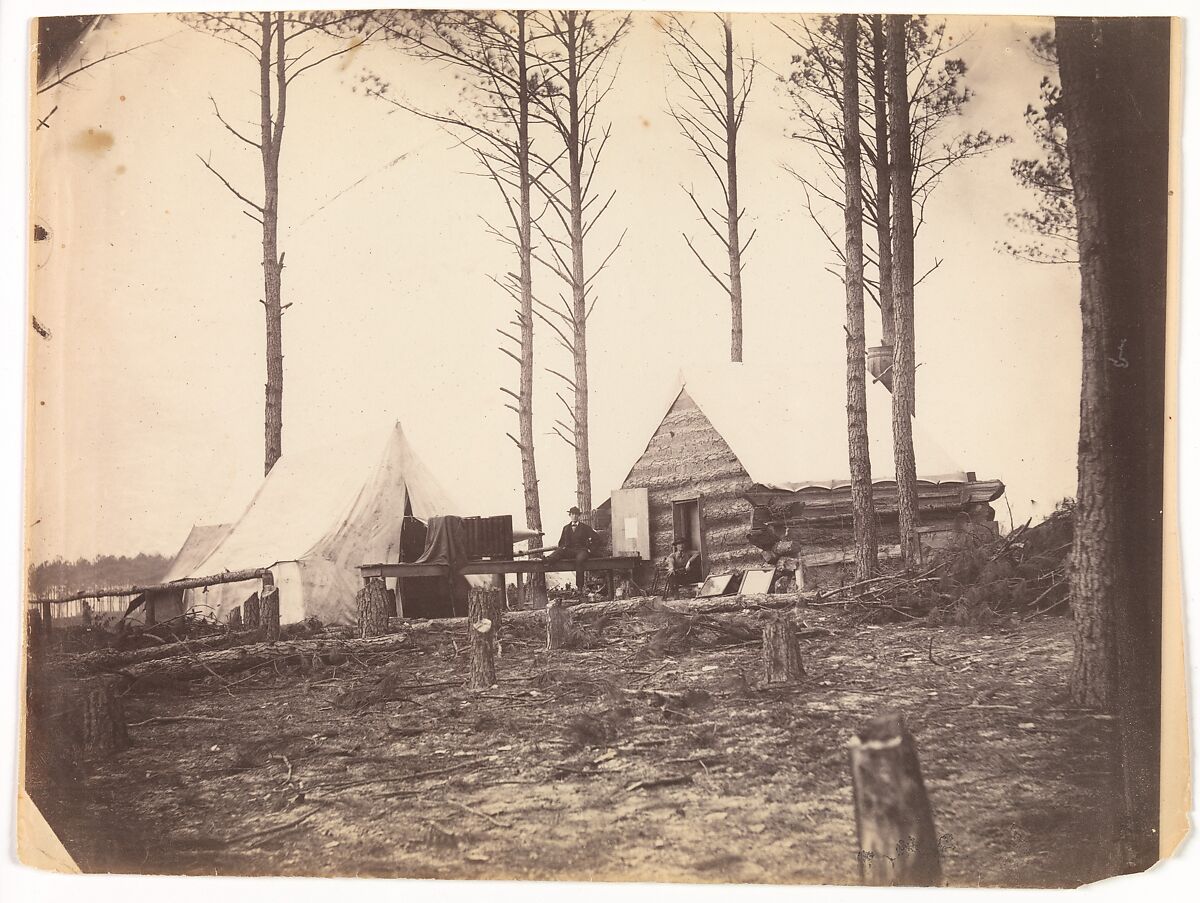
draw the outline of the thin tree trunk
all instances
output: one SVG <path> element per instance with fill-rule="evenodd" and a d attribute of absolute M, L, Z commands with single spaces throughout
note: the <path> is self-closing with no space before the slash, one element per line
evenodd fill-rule
<path fill-rule="evenodd" d="M 541 532 L 540 495 L 536 468 L 533 416 L 534 339 L 532 277 L 532 230 L 529 120 L 530 104 L 527 44 L 527 11 L 516 11 L 519 90 L 518 105 L 518 129 L 519 229 L 518 244 L 520 291 L 520 378 L 518 408 L 520 453 L 527 529 Z M 536 605 L 539 600 L 544 604 L 546 589 L 544 574 L 531 574 L 528 587 Z"/>
<path fill-rule="evenodd" d="M 844 161 L 846 202 L 844 210 L 845 248 L 847 423 L 855 547 L 856 580 L 866 580 L 873 576 L 878 566 L 878 554 L 867 421 L 863 266 L 863 210 L 859 116 L 858 53 L 858 16 L 844 14 L 839 20 L 843 46 L 843 79 Z"/>
<path fill-rule="evenodd" d="M 906 16 L 889 15 L 887 21 L 887 52 L 888 98 L 891 111 L 890 134 L 892 165 L 891 186 L 894 200 L 893 255 L 893 286 L 895 335 L 893 353 L 892 419 L 900 542 L 902 559 L 906 569 L 920 564 L 920 550 L 917 528 L 919 524 L 916 488 L 916 468 L 912 434 L 914 359 L 914 323 L 913 300 L 914 286 L 912 184 L 912 167 L 906 60 Z"/>
<path fill-rule="evenodd" d="M 284 26 L 281 13 L 275 14 L 276 20 L 273 29 L 271 12 L 262 15 L 262 42 L 260 48 L 260 108 L 261 150 L 264 179 L 264 202 L 262 211 L 265 331 L 266 335 L 266 375 L 264 416 L 265 438 L 264 474 L 268 474 L 282 453 L 282 409 L 283 375 L 281 278 L 283 262 L 278 249 L 279 169 L 279 151 L 286 108 L 285 43 Z M 277 93 L 274 113 L 272 109 L 272 74 L 273 62 Z M 272 52 L 272 36 L 276 46 Z"/>
<path fill-rule="evenodd" d="M 572 302 L 574 377 L 573 438 L 576 458 L 577 506 L 590 516 L 592 505 L 588 418 L 588 378 L 586 332 L 587 307 L 585 263 L 584 259 L 583 162 L 581 142 L 581 103 L 579 92 L 581 78 L 579 52 L 582 35 L 577 27 L 576 13 L 566 13 L 568 67 L 567 72 L 568 107 L 568 127 L 567 146 L 569 171 L 570 235 L 572 258 Z"/>
<path fill-rule="evenodd" d="M 879 293 L 882 328 L 882 345 L 893 346 L 895 339 L 895 316 L 892 285 L 891 210 L 891 184 L 889 164 L 885 41 L 882 16 L 874 14 L 871 18 L 873 59 L 872 76 L 874 96 L 876 204 L 876 225 L 878 252 Z"/>
<path fill-rule="evenodd" d="M 1170 21 L 1069 18 L 1055 20 L 1067 145 L 1077 214 L 1081 277 L 1082 353 L 1078 490 L 1071 578 L 1071 600 L 1075 623 L 1075 659 L 1070 680 L 1075 701 L 1115 711 L 1124 795 L 1120 841 L 1122 871 L 1147 868 L 1157 857 L 1161 651 L 1163 439 L 1171 34 Z"/>
<path fill-rule="evenodd" d="M 726 129 L 728 249 L 730 273 L 731 331 L 731 361 L 740 363 L 743 359 L 742 284 L 741 246 L 739 235 L 739 217 L 736 143 L 738 130 L 735 106 L 735 91 L 733 77 L 733 41 L 731 15 L 725 14 L 723 23 L 725 40 L 724 69 Z"/>

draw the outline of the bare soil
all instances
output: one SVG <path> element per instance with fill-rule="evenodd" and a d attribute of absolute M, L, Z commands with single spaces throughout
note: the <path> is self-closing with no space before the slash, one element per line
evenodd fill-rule
<path fill-rule="evenodd" d="M 29 791 L 84 871 L 154 873 L 769 883 L 858 883 L 860 863 L 845 745 L 854 732 L 883 711 L 901 711 L 916 739 L 941 845 L 945 881 L 951 885 L 1074 886 L 1103 876 L 1113 790 L 1107 756 L 1109 721 L 1068 704 L 1066 686 L 1071 650 L 1068 618 L 1044 617 L 985 627 L 867 624 L 832 606 L 803 609 L 805 623 L 830 632 L 800 640 L 807 675 L 792 687 L 759 688 L 760 646 L 755 640 L 630 616 L 586 628 L 581 637 L 591 648 L 549 653 L 537 631 L 504 628 L 498 685 L 484 692 L 468 692 L 466 632 L 428 631 L 399 654 L 274 666 L 182 685 L 142 681 L 127 688 L 124 699 L 133 747 L 83 769 L 74 785 L 31 765 Z"/>

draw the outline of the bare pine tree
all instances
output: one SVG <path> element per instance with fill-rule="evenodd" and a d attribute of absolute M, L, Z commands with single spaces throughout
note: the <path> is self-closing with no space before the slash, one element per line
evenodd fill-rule
<path fill-rule="evenodd" d="M 592 186 L 611 128 L 598 120 L 599 109 L 612 86 L 615 75 L 606 65 L 614 47 L 628 28 L 631 17 L 585 11 L 550 11 L 536 15 L 539 32 L 545 36 L 531 55 L 547 74 L 545 90 L 533 96 L 532 120 L 556 133 L 561 149 L 553 154 L 538 155 L 540 166 L 533 179 L 546 199 L 558 229 L 534 225 L 545 241 L 548 254 L 534 256 L 560 278 L 569 290 L 570 298 L 560 295 L 557 306 L 535 300 L 539 315 L 572 355 L 573 370 L 570 376 L 556 370 L 548 370 L 562 380 L 573 400 L 570 404 L 561 392 L 556 395 L 567 410 L 567 420 L 558 420 L 554 431 L 574 449 L 576 464 L 576 491 L 578 508 L 589 513 L 592 508 L 591 475 L 589 447 L 587 322 L 596 302 L 595 280 L 619 247 L 621 238 L 590 272 L 586 263 L 587 238 L 615 195 L 615 190 L 604 198 Z"/>
<path fill-rule="evenodd" d="M 756 62 L 753 56 L 735 58 L 731 14 L 716 15 L 722 27 L 722 50 L 714 55 L 697 35 L 694 25 L 685 24 L 679 16 L 669 14 L 664 32 L 668 42 L 668 64 L 682 90 L 682 100 L 667 104 L 683 135 L 712 172 L 722 191 L 723 208 L 705 208 L 692 188 L 683 189 L 705 223 L 726 249 L 729 269 L 724 278 L 712 268 L 685 233 L 684 240 L 703 268 L 729 296 L 731 316 L 731 361 L 740 362 L 743 358 L 743 310 L 742 277 L 744 255 L 755 235 L 753 231 L 743 244 L 740 237 L 740 223 L 745 211 L 739 205 L 737 158 L 737 141 L 754 77 Z"/>
<path fill-rule="evenodd" d="M 964 61 L 951 55 L 963 43 L 948 34 L 946 21 L 931 23 L 926 16 L 909 17 L 906 25 L 910 150 L 913 172 L 914 236 L 918 235 L 925 220 L 925 207 L 947 170 L 1012 141 L 1009 137 L 984 130 L 946 134 L 974 93 L 965 83 L 967 71 Z M 826 16 L 793 29 L 778 28 L 796 45 L 789 87 L 802 128 L 795 136 L 815 152 L 819 176 L 787 167 L 803 186 L 806 209 L 838 259 L 838 267 L 829 269 L 840 277 L 845 264 L 843 243 L 827 218 L 829 209 L 841 212 L 845 193 L 842 151 L 845 129 L 841 94 L 842 42 L 835 17 Z M 893 346 L 894 315 L 891 296 L 891 251 L 890 164 L 886 71 L 886 42 L 881 16 L 859 17 L 858 48 L 860 94 L 860 131 L 865 165 L 863 183 L 864 220 L 870 231 L 865 235 L 865 292 L 880 309 L 883 345 Z M 942 262 L 936 258 L 913 283 L 919 286 Z"/>
<path fill-rule="evenodd" d="M 500 388 L 514 402 L 505 404 L 518 415 L 518 436 L 508 435 L 519 449 L 527 528 L 540 532 L 542 528 L 533 425 L 534 326 L 533 259 L 533 169 L 531 115 L 532 98 L 545 79 L 531 57 L 531 14 L 525 11 L 449 12 L 431 13 L 376 13 L 388 36 L 415 56 L 452 66 L 469 77 L 472 88 L 457 109 L 442 113 L 417 108 L 391 96 L 390 86 L 375 77 L 371 93 L 427 119 L 438 122 L 465 137 L 483 173 L 500 192 L 509 221 L 504 227 L 488 223 L 487 230 L 515 251 L 518 270 L 492 280 L 517 304 L 509 325 L 516 330 L 497 329 L 505 341 L 499 349 L 519 364 L 519 389 Z M 545 601 L 544 575 L 536 574 L 529 579 L 536 607 Z"/>
<path fill-rule="evenodd" d="M 847 409 L 848 440 L 855 547 L 856 580 L 866 580 L 873 576 L 878 566 L 878 552 L 869 445 L 866 399 L 865 326 L 863 276 L 863 222 L 861 146 L 858 124 L 859 111 L 857 15 L 839 16 L 843 43 L 843 75 L 844 155 L 846 194 L 845 205 L 845 254 Z"/>
<path fill-rule="evenodd" d="M 210 97 L 214 114 L 225 130 L 260 154 L 263 177 L 262 201 L 257 201 L 233 185 L 206 157 L 197 155 L 201 162 L 243 205 L 242 212 L 261 226 L 262 263 L 264 278 L 264 297 L 259 300 L 264 306 L 266 334 L 265 437 L 264 473 L 269 473 L 282 452 L 283 353 L 282 346 L 282 316 L 289 305 L 282 302 L 282 278 L 285 254 L 279 249 L 280 164 L 290 87 L 298 77 L 325 62 L 353 50 L 371 35 L 367 30 L 350 39 L 343 33 L 352 22 L 363 20 L 362 13 L 201 13 L 184 17 L 188 23 L 252 56 L 257 70 L 259 103 L 256 139 L 232 125 L 221 112 L 215 99 Z M 321 38 L 339 38 L 326 52 L 319 46 Z"/>
<path fill-rule="evenodd" d="M 920 550 L 917 528 L 919 524 L 916 485 L 916 469 L 912 433 L 914 363 L 913 319 L 914 271 L 913 173 L 906 59 L 906 16 L 889 15 L 887 21 L 887 80 L 890 114 L 891 183 L 894 221 L 892 232 L 893 260 L 892 280 L 894 305 L 895 343 L 893 350 L 892 399 L 893 437 L 901 556 L 906 569 L 920 564 Z"/>

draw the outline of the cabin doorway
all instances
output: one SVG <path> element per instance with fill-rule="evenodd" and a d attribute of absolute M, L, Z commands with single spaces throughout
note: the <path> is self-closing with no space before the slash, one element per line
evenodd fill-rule
<path fill-rule="evenodd" d="M 707 565 L 703 526 L 702 506 L 700 497 L 696 496 L 689 498 L 672 501 L 673 515 L 673 540 L 685 540 L 689 551 L 700 551 L 701 572 L 707 573 Z"/>

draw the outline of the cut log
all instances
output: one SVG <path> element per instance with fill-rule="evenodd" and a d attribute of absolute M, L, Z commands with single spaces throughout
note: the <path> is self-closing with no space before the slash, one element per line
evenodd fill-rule
<path fill-rule="evenodd" d="M 124 652 L 109 650 L 100 650 L 88 653 L 56 656 L 51 664 L 68 672 L 77 674 L 100 670 L 115 670 L 130 665 L 237 645 L 253 643 L 259 641 L 256 630 L 225 633 Z"/>
<path fill-rule="evenodd" d="M 258 593 L 254 593 L 243 603 L 243 622 L 246 629 L 251 630 L 257 630 L 261 625 L 261 605 Z"/>
<path fill-rule="evenodd" d="M 360 638 L 368 638 L 381 635 L 387 632 L 388 609 L 387 591 L 383 580 L 379 578 L 371 578 L 357 594 L 358 634 Z"/>
<path fill-rule="evenodd" d="M 264 631 L 264 638 L 269 644 L 279 640 L 280 628 L 279 592 L 277 587 L 272 586 L 264 589 L 260 597 L 260 609 L 261 625 Z"/>
<path fill-rule="evenodd" d="M 494 685 L 496 681 L 495 666 L 496 643 L 499 631 L 502 606 L 500 590 L 495 588 L 473 588 L 469 591 L 467 620 L 470 645 L 470 673 L 468 685 L 469 689 L 485 689 Z"/>
<path fill-rule="evenodd" d="M 849 741 L 850 765 L 853 787 L 859 850 L 858 856 L 861 884 L 877 886 L 934 886 L 942 882 L 939 845 L 930 805 L 922 779 L 915 744 L 899 714 L 889 714 L 876 719 Z"/>
<path fill-rule="evenodd" d="M 561 604 L 560 600 L 551 600 L 545 610 L 548 649 L 560 649 L 565 647 L 568 643 L 571 632 L 571 609 Z"/>
<path fill-rule="evenodd" d="M 406 634 L 392 634 L 368 639 L 343 639 L 339 638 L 292 640 L 282 640 L 272 643 L 259 643 L 138 663 L 120 669 L 121 674 L 132 679 L 159 676 L 178 681 L 186 681 L 207 677 L 213 674 L 229 674 L 274 661 L 283 661 L 305 655 L 325 656 L 335 654 L 361 654 L 396 651 L 410 642 Z"/>
<path fill-rule="evenodd" d="M 51 600 L 36 600 L 41 603 L 48 602 L 58 604 L 85 599 L 97 599 L 115 597 L 134 596 L 163 591 L 175 591 L 252 580 L 270 573 L 264 569 L 257 568 L 233 572 L 228 571 L 220 574 L 205 577 L 187 578 L 164 584 L 139 585 L 85 590 L 76 592 Z"/>
<path fill-rule="evenodd" d="M 109 755 L 129 745 L 123 706 L 117 692 L 119 680 L 105 675 L 89 683 L 81 701 L 81 726 L 80 735 L 84 754 L 89 757 L 101 757 Z"/>
<path fill-rule="evenodd" d="M 231 630 L 240 630 L 243 624 L 241 607 L 237 607 L 230 612 L 227 622 Z"/>
<path fill-rule="evenodd" d="M 791 612 L 770 613 L 766 617 L 763 633 L 762 660 L 762 682 L 767 685 L 775 685 L 791 683 L 799 679 L 804 673 L 797 641 L 795 623 Z"/>
<path fill-rule="evenodd" d="M 793 608 L 797 603 L 797 594 L 757 595 L 675 600 L 664 600 L 660 597 L 647 597 L 576 605 L 571 607 L 574 622 L 578 622 L 623 615 L 638 615 L 657 605 L 685 614 L 714 614 L 751 611 L 763 609 Z M 462 629 L 463 617 L 434 619 L 398 618 L 389 619 L 389 626 L 393 629 Z M 540 623 L 546 617 L 543 610 L 522 610 L 508 613 L 507 617 L 515 624 L 527 624 Z M 809 601 L 819 599 L 818 593 L 803 593 L 802 598 Z"/>

